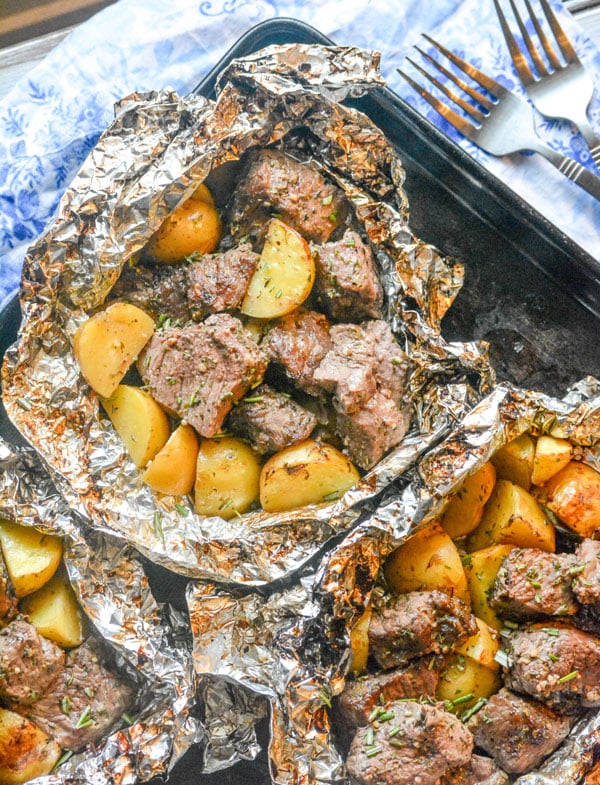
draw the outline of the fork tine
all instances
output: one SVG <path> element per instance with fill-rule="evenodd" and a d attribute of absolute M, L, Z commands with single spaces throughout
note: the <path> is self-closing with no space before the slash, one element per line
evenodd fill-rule
<path fill-rule="evenodd" d="M 578 62 L 578 57 L 575 51 L 547 0 L 540 0 L 543 11 L 564 57 L 567 62 Z"/>
<path fill-rule="evenodd" d="M 417 83 L 407 74 L 400 69 L 396 69 L 399 74 L 408 82 L 410 86 L 426 100 L 446 121 L 467 138 L 472 138 L 476 130 L 473 125 L 431 94 Z"/>
<path fill-rule="evenodd" d="M 509 0 L 513 14 L 517 22 L 526 47 L 540 77 L 549 76 L 549 71 L 538 50 L 534 44 L 514 0 Z M 537 33 L 539 39 L 546 54 L 554 68 L 560 67 L 556 57 L 546 38 L 537 18 L 533 12 L 527 0 L 525 0 L 530 19 Z"/>
<path fill-rule="evenodd" d="M 511 31 L 498 0 L 493 0 L 502 31 L 514 65 L 518 73 L 521 80 L 524 84 L 530 84 L 535 80 L 528 64 Z M 515 11 L 513 6 L 513 12 Z"/>
<path fill-rule="evenodd" d="M 424 51 L 417 46 L 414 47 L 421 55 L 425 59 L 429 62 L 439 71 L 460 88 L 481 106 L 483 106 L 487 111 L 491 111 L 494 103 L 481 93 L 473 88 L 459 77 L 450 71 Z M 471 104 L 466 104 L 471 108 Z"/>
<path fill-rule="evenodd" d="M 418 71 L 453 102 L 457 105 L 477 122 L 481 123 L 485 120 L 485 116 L 478 109 L 467 102 L 448 88 L 448 87 L 433 76 L 410 58 L 406 57 L 407 61 L 411 63 Z M 448 72 L 439 64 L 434 59 L 427 56 L 418 47 L 414 47 L 433 64 L 438 68 L 460 87 L 464 82 Z M 488 101 L 483 96 L 479 96 L 485 101 Z M 476 91 L 472 91 L 475 95 L 479 95 Z M 490 102 L 488 109 L 492 106 Z"/>
<path fill-rule="evenodd" d="M 497 99 L 506 92 L 505 88 L 497 82 L 486 75 L 473 66 L 462 59 L 426 34 L 422 34 L 425 39 L 435 47 L 460 69 L 471 78 L 482 86 Z"/>
<path fill-rule="evenodd" d="M 553 70 L 559 70 L 563 67 L 555 53 L 553 48 L 549 40 L 544 32 L 539 19 L 533 10 L 529 1 L 530 0 L 525 0 L 525 4 L 536 33 L 544 51 L 549 60 Z"/>

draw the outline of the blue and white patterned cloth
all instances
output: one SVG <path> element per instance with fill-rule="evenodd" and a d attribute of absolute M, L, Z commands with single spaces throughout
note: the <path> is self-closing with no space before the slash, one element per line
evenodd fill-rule
<path fill-rule="evenodd" d="M 490 0 L 404 0 L 392 4 L 387 0 L 143 0 L 120 0 L 73 31 L 45 60 L 19 81 L 0 104 L 0 301 L 18 286 L 24 252 L 51 221 L 61 195 L 106 126 L 112 121 L 114 102 L 133 91 L 169 87 L 183 94 L 192 89 L 244 32 L 259 22 L 275 17 L 291 17 L 307 22 L 340 44 L 380 50 L 382 57 L 382 73 L 390 87 L 405 97 L 595 258 L 600 260 L 600 204 L 556 172 L 550 164 L 535 154 L 492 159 L 463 139 L 440 120 L 434 111 L 418 98 L 395 71 L 423 32 L 427 32 L 510 88 L 521 91 Z M 567 122 L 547 122 L 538 116 L 538 132 L 555 147 L 591 167 L 589 152 L 582 138 Z M 557 1 L 555 7 L 580 57 L 593 75 L 600 95 L 600 52 Z M 595 98 L 588 116 L 600 133 L 600 100 Z"/>

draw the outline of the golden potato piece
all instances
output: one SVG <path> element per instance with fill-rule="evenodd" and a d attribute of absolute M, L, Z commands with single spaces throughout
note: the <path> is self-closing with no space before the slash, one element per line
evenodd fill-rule
<path fill-rule="evenodd" d="M 248 316 L 264 319 L 271 319 L 285 315 L 301 305 L 310 293 L 315 279 L 315 266 L 310 247 L 299 233 L 278 219 L 272 219 L 269 224 L 265 243 L 254 274 L 251 279 L 241 307 L 242 313 Z"/>
<path fill-rule="evenodd" d="M 58 537 L 42 533 L 33 528 L 23 526 L 0 519 L 0 544 L 8 573 L 17 597 L 23 597 L 37 590 L 50 580 L 60 565 L 63 551 L 62 540 Z"/>
<path fill-rule="evenodd" d="M 475 617 L 479 629 L 477 633 L 469 638 L 463 643 L 455 649 L 456 653 L 461 654 L 494 671 L 498 671 L 500 667 L 495 658 L 499 648 L 498 635 L 497 631 L 491 627 L 481 618 Z"/>
<path fill-rule="evenodd" d="M 187 495 L 193 490 L 196 473 L 196 465 L 199 446 L 196 434 L 192 427 L 186 424 L 181 424 L 171 435 L 165 445 L 158 452 L 142 476 L 142 480 L 154 490 L 167 495 Z"/>
<path fill-rule="evenodd" d="M 582 463 L 571 461 L 560 471 L 552 476 L 542 489 L 540 498 L 545 506 L 550 510 L 568 527 L 584 537 L 593 537 L 595 532 L 600 531 L 600 474 L 591 467 Z"/>
<path fill-rule="evenodd" d="M 29 618 L 40 634 L 65 648 L 72 648 L 80 645 L 84 639 L 84 622 L 78 602 L 65 570 L 59 570 L 42 588 L 29 595 L 22 601 L 20 608 Z"/>
<path fill-rule="evenodd" d="M 61 749 L 57 743 L 50 738 L 36 725 L 31 721 L 13 712 L 0 707 L 0 785 L 19 785 L 37 777 L 48 775 L 52 770 L 61 757 Z"/>
<path fill-rule="evenodd" d="M 207 516 L 219 516 L 225 519 L 229 519 L 248 510 L 259 499 L 259 482 L 261 463 L 257 454 L 242 440 L 230 436 L 217 439 L 205 439 L 201 441 L 198 452 L 194 490 L 194 509 L 199 514 Z"/>
<path fill-rule="evenodd" d="M 367 606 L 364 612 L 359 618 L 353 626 L 350 632 L 351 661 L 350 670 L 357 675 L 364 672 L 366 670 L 369 653 L 369 646 L 368 631 L 372 613 L 372 606 Z"/>
<path fill-rule="evenodd" d="M 169 422 L 165 413 L 156 401 L 143 389 L 127 385 L 119 385 L 110 398 L 102 399 L 102 403 L 116 431 L 121 438 L 133 462 L 140 467 L 145 466 L 168 441 L 170 433 Z"/>
<path fill-rule="evenodd" d="M 524 434 L 507 443 L 490 458 L 496 469 L 497 478 L 511 481 L 528 490 L 530 489 L 535 449 L 535 443 L 533 437 L 529 434 Z"/>
<path fill-rule="evenodd" d="M 331 445 L 309 439 L 285 449 L 272 456 L 263 466 L 260 477 L 260 499 L 263 509 L 270 512 L 279 512 L 337 499 L 360 480 L 359 472 L 348 458 Z"/>
<path fill-rule="evenodd" d="M 441 673 L 436 693 L 437 700 L 450 701 L 449 709 L 460 713 L 471 706 L 480 698 L 486 698 L 498 691 L 502 685 L 502 681 L 498 672 L 469 657 L 457 653 L 448 657 L 444 668 Z"/>
<path fill-rule="evenodd" d="M 401 594 L 413 591 L 422 591 L 437 589 L 469 603 L 470 599 L 467 587 L 467 582 L 459 553 L 450 536 L 436 523 L 419 531 L 391 553 L 386 562 L 384 571 L 387 582 L 392 591 Z"/>
<path fill-rule="evenodd" d="M 535 449 L 531 482 L 535 485 L 540 485 L 545 483 L 555 474 L 567 465 L 571 458 L 573 450 L 571 444 L 565 440 L 546 435 L 543 435 L 538 438 Z"/>
<path fill-rule="evenodd" d="M 115 302 L 80 325 L 74 336 L 74 354 L 82 374 L 93 390 L 103 397 L 111 396 L 134 361 L 153 334 L 155 325 L 151 317 L 136 306 L 127 303 Z"/>
<path fill-rule="evenodd" d="M 521 486 L 507 480 L 498 480 L 484 510 L 482 519 L 478 527 L 469 536 L 467 542 L 467 551 L 479 550 L 495 543 L 511 544 L 527 548 L 536 548 L 553 553 L 555 549 L 555 533 L 554 528 L 533 496 Z"/>
<path fill-rule="evenodd" d="M 479 618 L 498 631 L 505 626 L 489 603 L 489 591 L 496 579 L 498 571 L 505 558 L 515 546 L 510 544 L 500 544 L 490 546 L 481 550 L 475 551 L 464 558 L 463 563 L 467 579 L 473 613 Z"/>
<path fill-rule="evenodd" d="M 491 494 L 496 478 L 496 472 L 492 463 L 488 461 L 477 471 L 465 479 L 460 489 L 451 496 L 450 500 L 441 517 L 441 526 L 453 540 L 467 535 L 477 527 L 482 517 L 485 504 Z"/>
<path fill-rule="evenodd" d="M 201 254 L 212 253 L 218 246 L 221 236 L 221 224 L 219 215 L 208 189 L 201 185 L 194 195 L 178 207 L 163 223 L 147 244 L 144 253 L 157 263 L 170 264 L 182 261 L 193 254 Z"/>

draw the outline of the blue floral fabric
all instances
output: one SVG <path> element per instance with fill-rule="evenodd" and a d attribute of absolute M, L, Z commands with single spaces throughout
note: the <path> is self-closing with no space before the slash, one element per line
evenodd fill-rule
<path fill-rule="evenodd" d="M 77 28 L 0 101 L 0 301 L 18 286 L 24 252 L 51 221 L 63 192 L 113 116 L 114 102 L 136 90 L 171 88 L 183 94 L 191 90 L 243 33 L 261 21 L 276 17 L 296 18 L 311 25 L 341 44 L 380 50 L 382 57 L 382 74 L 391 86 L 592 255 L 600 259 L 600 203 L 566 180 L 538 155 L 519 154 L 494 160 L 460 137 L 395 72 L 408 56 L 425 31 L 512 89 L 521 92 L 490 0 L 405 0 L 395 3 L 381 0 L 222 0 L 120 0 Z M 585 141 L 567 121 L 548 122 L 537 116 L 538 132 L 556 148 L 593 169 Z M 555 8 L 579 55 L 600 86 L 600 52 L 557 1 Z M 588 116 L 600 133 L 600 101 L 595 97 Z"/>

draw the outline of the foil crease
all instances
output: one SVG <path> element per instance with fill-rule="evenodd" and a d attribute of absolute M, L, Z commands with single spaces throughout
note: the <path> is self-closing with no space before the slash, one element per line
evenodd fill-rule
<path fill-rule="evenodd" d="M 193 578 L 256 586 L 285 578 L 306 564 L 330 538 L 351 528 L 369 504 L 423 452 L 437 442 L 464 413 L 489 390 L 493 378 L 484 344 L 446 344 L 440 334 L 440 322 L 462 285 L 463 269 L 414 236 L 410 229 L 402 163 L 382 132 L 363 114 L 338 102 L 384 84 L 378 72 L 379 54 L 351 48 L 290 45 L 267 48 L 253 56 L 233 61 L 220 77 L 216 102 L 195 94 L 183 98 L 166 91 L 128 96 L 118 104 L 115 119 L 87 160 L 63 200 L 55 223 L 27 255 L 22 281 L 21 302 L 23 321 L 18 342 L 7 352 L 3 368 L 3 398 L 10 419 L 43 458 L 70 507 L 100 530 L 124 539 L 157 564 Z M 408 396 L 415 413 L 408 437 L 340 500 L 284 514 L 249 513 L 234 522 L 195 515 L 188 499 L 158 498 L 140 480 L 138 472 L 99 406 L 97 398 L 82 382 L 71 347 L 73 334 L 86 315 L 104 302 L 127 260 L 135 255 L 170 212 L 222 163 L 237 160 L 250 146 L 275 144 L 317 165 L 345 191 L 375 249 L 388 302 L 388 318 L 402 348 L 409 353 L 414 365 Z"/>
<path fill-rule="evenodd" d="M 112 731 L 96 747 L 71 756 L 50 775 L 35 780 L 46 785 L 124 785 L 166 774 L 192 745 L 206 738 L 204 726 L 189 713 L 196 700 L 195 681 L 188 624 L 184 616 L 166 605 L 158 605 L 153 598 L 138 554 L 127 544 L 96 532 L 84 532 L 79 521 L 70 513 L 32 449 L 14 448 L 0 440 L 0 517 L 63 537 L 65 566 L 81 607 L 90 623 L 92 634 L 106 642 L 114 653 L 116 667 L 135 684 L 137 698 L 130 711 L 131 724 Z"/>
<path fill-rule="evenodd" d="M 349 632 L 375 594 L 386 591 L 378 579 L 384 558 L 420 527 L 440 514 L 450 493 L 459 487 L 465 476 L 480 467 L 502 444 L 529 430 L 571 440 L 577 458 L 598 469 L 600 465 L 600 390 L 597 379 L 583 379 L 563 400 L 501 384 L 469 412 L 446 438 L 436 445 L 387 490 L 380 505 L 326 553 L 316 573 L 303 583 L 265 596 L 255 593 L 243 596 L 225 588 L 198 584 L 189 589 L 188 600 L 194 638 L 194 663 L 196 670 L 238 683 L 269 697 L 271 708 L 270 766 L 274 782 L 282 785 L 319 785 L 323 783 L 349 784 L 329 711 L 333 698 L 342 692 L 350 660 Z M 587 710 L 561 746 L 535 771 L 511 780 L 515 785 L 578 785 L 600 751 L 600 711 Z M 260 645 L 247 646 L 247 641 L 260 641 Z"/>

